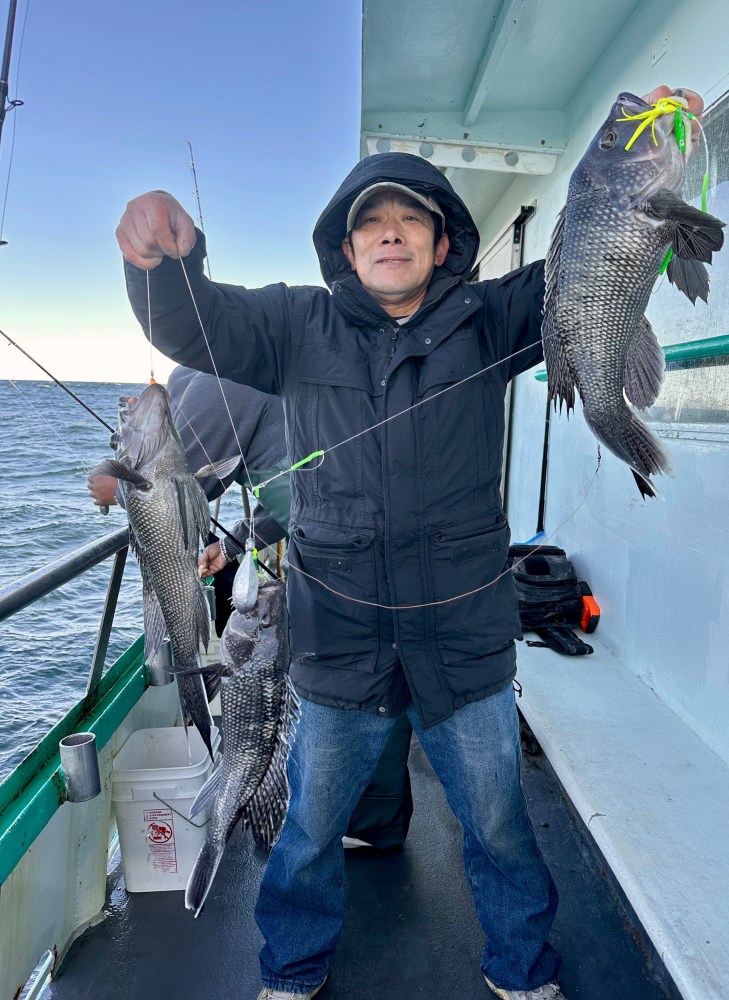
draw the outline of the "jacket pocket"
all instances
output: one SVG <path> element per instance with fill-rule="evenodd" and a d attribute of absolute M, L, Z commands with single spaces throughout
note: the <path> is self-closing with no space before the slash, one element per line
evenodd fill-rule
<path fill-rule="evenodd" d="M 289 590 L 291 655 L 293 659 L 303 659 L 310 665 L 373 672 L 378 652 L 378 619 L 376 606 L 358 601 L 376 601 L 377 593 L 373 537 L 358 532 L 345 540 L 323 541 L 307 537 L 298 526 L 290 537 L 287 556 L 291 568 L 287 584 Z"/>
<path fill-rule="evenodd" d="M 495 525 L 438 530 L 431 533 L 428 549 L 433 600 L 445 602 L 434 606 L 434 636 L 438 655 L 445 665 L 489 654 L 505 648 L 521 634 L 513 578 L 507 567 L 507 555 L 510 538 L 509 528 L 502 515 Z"/>

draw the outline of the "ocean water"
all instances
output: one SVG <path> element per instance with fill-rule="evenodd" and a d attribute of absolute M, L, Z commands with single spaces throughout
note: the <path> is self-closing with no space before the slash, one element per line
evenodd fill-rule
<path fill-rule="evenodd" d="M 44 381 L 10 381 L 0 378 L 0 587 L 4 587 L 48 563 L 126 525 L 126 513 L 115 506 L 105 518 L 93 504 L 86 492 L 87 472 L 102 459 L 110 457 L 109 432 L 55 383 Z M 113 562 L 111 558 L 0 624 L 0 781 L 5 777 L 84 693 Z M 106 662 L 107 668 L 142 631 L 141 584 L 136 561 L 129 553 Z M 69 383 L 69 387 L 112 427 L 116 425 L 118 396 L 140 393 L 142 387 L 124 383 Z M 220 516 L 226 524 L 226 507 L 231 521 L 240 516 L 240 494 L 233 492 L 223 499 Z"/>

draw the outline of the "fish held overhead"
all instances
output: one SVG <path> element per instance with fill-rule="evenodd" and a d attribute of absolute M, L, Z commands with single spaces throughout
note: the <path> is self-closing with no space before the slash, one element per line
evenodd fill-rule
<path fill-rule="evenodd" d="M 286 763 L 298 712 L 299 701 L 287 672 L 289 664 L 288 626 L 284 583 L 269 582 L 259 588 L 254 606 L 243 612 L 234 611 L 227 623 L 221 641 L 222 663 L 216 668 L 222 677 L 221 690 L 223 756 L 221 764 L 198 794 L 190 813 L 192 819 L 210 805 L 211 811 L 206 836 L 187 885 L 184 905 L 198 915 L 208 894 L 230 835 L 239 819 L 245 828 L 250 827 L 254 842 L 262 850 L 269 850 L 277 839 L 286 814 L 289 798 Z"/>
<path fill-rule="evenodd" d="M 722 246 L 724 222 L 684 202 L 677 193 L 683 181 L 686 160 L 681 133 L 684 114 L 681 99 L 668 99 L 652 105 L 629 93 L 621 93 L 571 177 L 566 205 L 559 215 L 547 255 L 545 304 L 542 330 L 550 399 L 573 410 L 577 388 L 588 426 L 601 442 L 631 467 L 642 496 L 655 496 L 649 477 L 671 472 L 669 458 L 661 443 L 627 403 L 644 410 L 655 402 L 663 379 L 664 355 L 645 313 L 659 270 L 671 251 L 666 277 L 693 302 L 708 297 L 709 279 L 705 265 Z"/>
<path fill-rule="evenodd" d="M 189 470 L 183 445 L 173 422 L 169 397 L 163 386 L 153 382 L 137 397 L 120 397 L 118 427 L 110 441 L 117 458 L 102 462 L 95 471 L 118 478 L 129 520 L 131 546 L 138 560 L 142 577 L 145 642 L 145 658 L 148 662 L 160 648 L 165 632 L 169 636 L 184 722 L 191 720 L 199 731 L 212 758 L 211 721 L 203 681 L 199 673 L 199 642 L 207 646 L 210 628 L 208 608 L 197 572 L 197 559 L 200 542 L 207 543 L 210 513 L 207 498 Z"/>

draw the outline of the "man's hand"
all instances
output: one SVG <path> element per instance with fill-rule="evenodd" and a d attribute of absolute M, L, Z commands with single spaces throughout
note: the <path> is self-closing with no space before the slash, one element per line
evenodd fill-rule
<path fill-rule="evenodd" d="M 150 270 L 156 267 L 166 255 L 175 258 L 185 257 L 194 246 L 196 239 L 193 220 L 174 197 L 162 191 L 153 191 L 142 195 L 129 202 L 116 230 L 117 239 L 125 259 L 143 270 Z"/>
<path fill-rule="evenodd" d="M 204 578 L 218 572 L 227 565 L 227 561 L 221 552 L 220 542 L 214 542 L 205 548 L 198 558 L 198 573 L 200 578 Z"/>
<path fill-rule="evenodd" d="M 88 476 L 87 485 L 88 492 L 96 506 L 106 506 L 115 505 L 117 501 L 115 496 L 118 484 L 118 479 L 112 476 L 92 471 Z"/>
<path fill-rule="evenodd" d="M 648 104 L 655 104 L 659 99 L 669 97 L 679 97 L 685 99 L 688 103 L 688 110 L 697 120 L 691 120 L 691 153 L 696 150 L 700 142 L 700 129 L 699 124 L 702 120 L 702 115 L 704 108 L 703 98 L 697 93 L 686 88 L 672 89 L 664 85 L 656 88 L 643 98 Z"/>

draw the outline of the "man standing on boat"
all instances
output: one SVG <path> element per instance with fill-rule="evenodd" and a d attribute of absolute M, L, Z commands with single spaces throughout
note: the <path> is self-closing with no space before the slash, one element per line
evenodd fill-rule
<path fill-rule="evenodd" d="M 255 916 L 266 942 L 261 957 L 263 1000 L 308 1000 L 322 988 L 342 929 L 344 909 L 342 833 L 397 717 L 406 712 L 464 830 L 466 873 L 486 939 L 481 967 L 488 986 L 503 1000 L 565 1000 L 556 983 L 559 959 L 547 940 L 557 905 L 557 891 L 537 846 L 521 792 L 519 729 L 512 686 L 520 631 L 512 580 L 503 571 L 510 535 L 499 493 L 507 381 L 541 360 L 542 261 L 495 281 L 467 284 L 478 252 L 478 231 L 465 205 L 442 174 L 427 161 L 407 154 L 381 154 L 362 160 L 348 175 L 315 226 L 314 241 L 328 289 L 271 286 L 254 290 L 211 284 L 203 274 L 204 238 L 174 198 L 156 191 L 131 201 L 116 233 L 125 256 L 129 295 L 137 317 L 146 329 L 148 270 L 155 345 L 181 363 L 212 372 L 210 357 L 183 272 L 181 257 L 219 372 L 284 399 L 289 454 L 294 462 L 322 449 L 325 456 L 292 474 L 289 595 L 292 678 L 302 698 L 302 717 L 290 758 L 291 801 L 287 819 L 264 874 Z M 702 103 L 687 92 L 694 114 Z"/>

